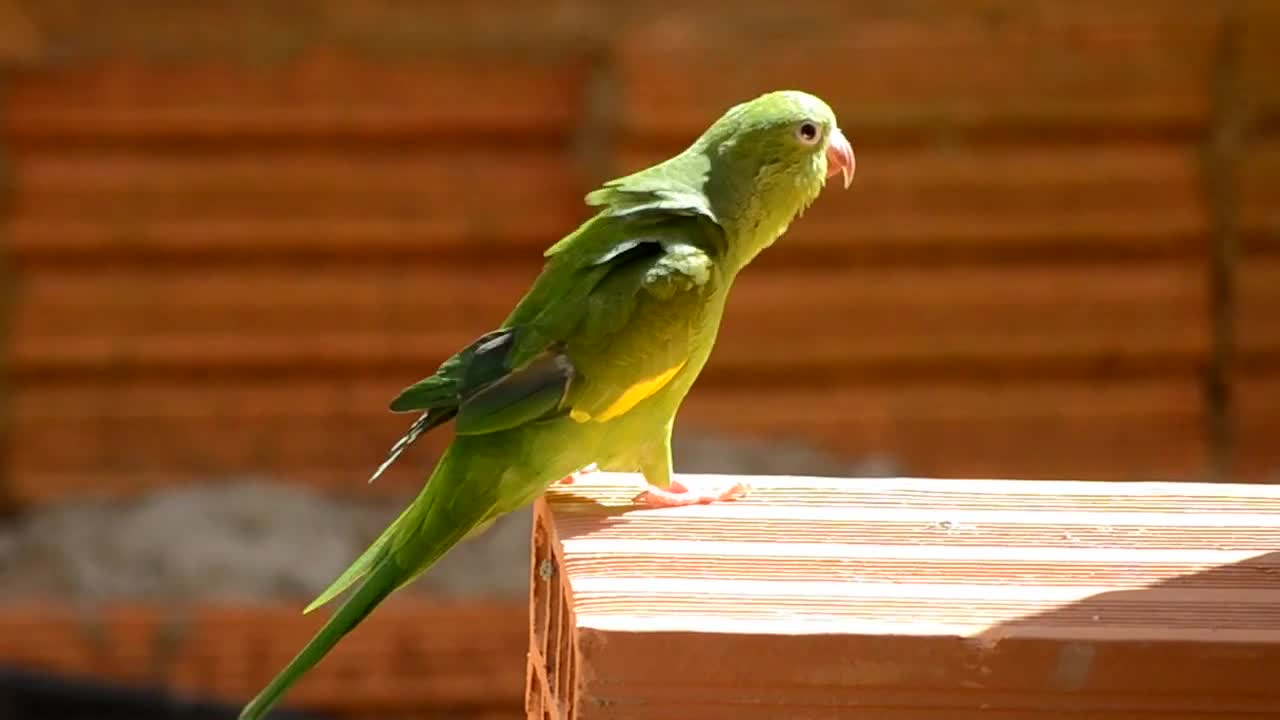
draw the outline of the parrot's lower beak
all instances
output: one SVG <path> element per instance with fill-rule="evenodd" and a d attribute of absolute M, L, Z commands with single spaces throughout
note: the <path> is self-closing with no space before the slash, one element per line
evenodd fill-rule
<path fill-rule="evenodd" d="M 856 169 L 856 161 L 851 145 L 838 127 L 831 132 L 826 154 L 828 168 L 826 176 L 830 177 L 839 173 L 843 174 L 844 187 L 847 189 L 851 183 Z"/>

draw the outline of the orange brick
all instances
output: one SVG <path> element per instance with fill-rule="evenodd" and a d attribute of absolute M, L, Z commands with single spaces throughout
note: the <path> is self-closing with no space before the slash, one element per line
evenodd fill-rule
<path fill-rule="evenodd" d="M 1031 720 L 1080 713 L 1107 719 L 1266 715 L 1280 712 L 1280 690 L 1267 682 L 1268 665 L 1280 662 L 1280 554 L 1273 552 L 1280 530 L 1266 518 L 1280 508 L 1280 492 L 1274 487 L 1209 484 L 1096 483 L 751 477 L 754 491 L 741 501 L 669 510 L 628 508 L 640 479 L 603 474 L 552 491 L 539 504 L 534 538 L 535 602 L 548 601 L 530 646 L 535 707 L 580 720 L 666 718 L 694 712 L 701 718 L 841 717 L 859 713 L 895 720 L 924 717 L 959 720 L 1001 714 Z M 568 625 L 559 642 L 546 647 L 557 617 Z"/>
<path fill-rule="evenodd" d="M 1280 177 L 1280 145 L 1273 141 L 1257 147 L 1242 157 L 1242 189 L 1241 225 L 1245 248 L 1236 258 L 1234 309 L 1235 364 L 1233 368 L 1231 405 L 1234 448 L 1234 468 L 1240 477 L 1259 482 L 1272 482 L 1280 477 L 1280 447 L 1275 440 L 1280 434 L 1280 414 L 1276 410 L 1280 396 L 1280 381 L 1275 371 L 1280 355 L 1280 265 L 1280 218 L 1273 208 L 1280 199 L 1274 186 Z"/>
<path fill-rule="evenodd" d="M 821 268 L 772 268 L 768 257 L 737 281 L 708 377 L 728 371 L 748 378 L 754 373 L 822 373 L 835 378 L 931 372 L 943 377 L 979 368 L 1006 374 L 1028 373 L 1038 368 L 1087 368 L 1101 372 L 1137 365 L 1194 368 L 1206 354 L 1209 331 L 1202 269 L 1198 263 L 1178 261 L 1122 264 L 1015 263 L 960 265 L 829 266 Z"/>
<path fill-rule="evenodd" d="M 136 148 L 87 152 L 26 149 L 14 153 L 10 165 L 14 179 L 11 210 L 17 221 L 92 221 L 105 224 L 126 240 L 132 224 L 159 221 L 253 221 L 302 217 L 339 223 L 362 219 L 394 219 L 461 224 L 468 235 L 485 236 L 496 207 L 545 228 L 553 222 L 564 233 L 579 214 L 581 188 L 567 159 L 554 149 L 536 147 L 504 150 L 491 147 L 448 151 L 425 149 L 381 151 L 375 148 L 302 148 L 193 150 L 180 154 L 152 152 Z M 510 188 L 518 192 L 488 193 L 483 188 Z"/>
<path fill-rule="evenodd" d="M 945 476 L 1005 476 L 1113 479 L 1136 477 L 1194 479 L 1204 466 L 1203 402 L 1198 373 L 1188 371 L 1167 376 L 1061 379 L 1011 376 L 938 378 L 929 376 L 893 381 L 848 376 L 795 385 L 765 380 L 701 384 L 690 396 L 677 424 L 681 431 L 714 430 L 767 440 L 801 440 L 851 457 L 888 456 L 912 473 Z M 339 382 L 327 377 L 224 377 L 193 383 L 182 379 L 141 376 L 113 381 L 93 378 L 21 384 L 13 399 L 11 494 L 21 502 L 47 502 L 67 497 L 128 495 L 155 486 L 240 475 L 263 475 L 347 493 L 404 493 L 417 488 L 449 433 L 447 429 L 430 435 L 372 489 L 362 481 L 413 418 L 386 412 L 385 405 L 401 385 L 397 379 L 373 376 Z"/>
<path fill-rule="evenodd" d="M 252 262 L 261 259 L 303 260 L 325 258 L 366 261 L 372 258 L 422 259 L 465 258 L 473 262 L 499 255 L 517 255 L 536 264 L 542 250 L 574 227 L 581 217 L 565 215 L 558 202 L 554 207 L 532 208 L 518 214 L 492 213 L 480 224 L 474 217 L 364 217 L 354 211 L 350 217 L 236 217 L 202 218 L 135 216 L 128 221 L 126 229 L 91 218 L 67 219 L 41 215 L 13 219 L 8 226 L 10 254 L 22 266 L 61 264 L 71 257 L 82 261 L 162 259 L 198 262 L 211 260 Z"/>
<path fill-rule="evenodd" d="M 89 673 L 101 669 L 100 648 L 94 646 L 95 629 L 101 633 L 102 623 L 91 614 L 79 613 L 67 608 L 52 609 L 48 607 L 31 605 L 9 606 L 0 616 L 0 656 L 7 661 L 24 667 L 56 669 L 71 673 Z"/>
<path fill-rule="evenodd" d="M 344 712 L 398 711 L 434 707 L 518 707 L 522 681 L 523 649 L 528 640 L 524 606 L 490 603 L 444 603 L 394 598 L 372 615 L 294 688 L 288 697 L 291 705 Z M 323 618 L 301 616 L 295 608 L 243 609 L 209 607 L 197 615 L 183 653 L 175 657 L 173 683 L 178 688 L 237 700 L 249 698 L 306 643 Z"/>
<path fill-rule="evenodd" d="M 1253 115 L 1254 119 L 1273 125 L 1280 117 L 1280 91 L 1274 80 L 1280 72 L 1280 47 L 1273 41 L 1280 31 L 1280 8 L 1268 0 L 1246 0 L 1237 7 L 1236 19 L 1238 35 L 1237 77 L 1231 79 L 1238 84 L 1234 101 L 1242 103 L 1245 110 Z"/>
<path fill-rule="evenodd" d="M 1237 181 L 1239 185 L 1239 197 L 1238 220 L 1245 248 L 1280 252 L 1280 137 L 1264 136 L 1246 144 L 1241 150 L 1237 166 Z"/>
<path fill-rule="evenodd" d="M 362 482 L 414 420 L 414 415 L 390 413 L 385 407 L 407 381 L 367 378 L 340 380 L 322 373 L 290 379 L 270 376 L 190 379 L 199 375 L 181 374 L 168 378 L 88 378 L 24 383 L 14 397 L 13 444 L 7 460 L 9 494 L 22 502 L 50 502 L 65 498 L 122 496 L 177 484 L 244 478 L 267 478 L 342 493 L 403 495 L 417 490 L 452 432 L 448 427 L 424 437 L 372 487 Z M 59 417 L 56 404 L 77 396 L 76 411 Z"/>
<path fill-rule="evenodd" d="M 819 268 L 789 265 L 778 247 L 737 284 L 711 373 L 744 377 L 793 371 L 808 374 L 963 372 L 965 368 L 1056 368 L 1194 367 L 1205 357 L 1209 336 L 1203 270 L 1197 262 L 1179 260 L 1138 263 L 1009 263 L 955 266 L 830 264 Z M 13 349 L 14 371 L 25 377 L 44 373 L 141 372 L 237 372 L 402 369 L 407 375 L 426 373 L 506 315 L 535 277 L 538 266 L 430 263 L 309 266 L 304 272 L 287 263 L 255 268 L 212 267 L 33 270 L 16 295 Z"/>
<path fill-rule="evenodd" d="M 91 380 L 23 384 L 15 396 L 12 452 L 8 459 L 9 495 L 20 503 L 43 503 L 78 497 L 118 497 L 176 484 L 240 477 L 265 477 L 345 493 L 400 495 L 416 491 L 449 435 L 448 429 L 423 438 L 408 455 L 372 487 L 362 482 L 414 418 L 386 412 L 386 404 L 399 388 L 397 382 L 373 378 L 358 384 L 315 378 L 284 380 L 238 378 L 196 383 L 181 378 L 169 380 L 137 378 L 120 382 Z M 61 415 L 56 408 L 68 401 L 77 409 Z"/>
<path fill-rule="evenodd" d="M 1201 257 L 1209 229 L 1208 213 L 1204 204 L 1198 146 L 1190 143 L 1135 141 L 1060 143 L 945 144 L 903 148 L 870 140 L 864 143 L 851 131 L 860 169 L 851 188 L 843 192 L 830 188 L 765 258 L 852 257 L 863 263 L 887 259 L 907 259 L 923 263 L 956 258 L 1063 257 L 1125 257 L 1178 254 Z M 655 146 L 628 144 L 618 164 L 620 172 L 641 168 L 680 149 L 693 136 Z"/>
<path fill-rule="evenodd" d="M 706 427 L 763 439 L 799 438 L 851 457 L 872 455 L 896 459 L 906 472 L 930 477 L 1008 477 L 1113 480 L 1133 478 L 1194 479 L 1200 475 L 1205 458 L 1203 436 L 1204 408 L 1198 374 L 1187 373 L 1166 378 L 1062 379 L 1009 377 L 946 379 L 923 378 L 912 382 L 889 383 L 849 379 L 800 388 L 743 385 L 691 393 L 679 421 L 684 428 Z"/>
<path fill-rule="evenodd" d="M 575 127 L 587 66 L 573 51 L 531 54 L 462 49 L 427 57 L 372 57 L 333 50 L 312 50 L 294 61 L 237 64 L 221 58 L 182 62 L 150 61 L 126 53 L 60 67 L 42 67 L 17 75 L 7 94 L 7 134 L 21 142 L 120 141 L 147 143 L 158 141 L 203 140 L 223 143 L 232 138 L 276 139 L 290 142 L 357 138 L 377 140 L 435 137 L 464 138 L 468 144 L 480 137 L 565 136 Z"/>
<path fill-rule="evenodd" d="M 1240 479 L 1253 482 L 1275 483 L 1280 481 L 1280 443 L 1276 442 L 1280 434 L 1280 377 L 1269 363 L 1237 371 L 1233 378 L 1232 422 L 1235 454 L 1232 467 Z"/>
<path fill-rule="evenodd" d="M 1280 358 L 1280 315 L 1276 312 L 1280 304 L 1280 253 L 1242 253 L 1237 260 L 1235 306 L 1236 310 L 1235 331 L 1239 353 L 1245 362 L 1254 365 L 1274 362 Z"/>
<path fill-rule="evenodd" d="M 149 605 L 116 605 L 81 611 L 53 602 L 40 607 L 23 606 L 0 609 L 0 662 L 72 674 L 161 685 L 177 691 L 234 702 L 247 701 L 303 645 L 322 620 L 302 615 L 294 605 L 239 607 L 215 605 L 178 608 Z M 482 602 L 465 604 L 396 597 L 378 610 L 298 685 L 285 704 L 333 711 L 352 718 L 376 711 L 386 714 L 428 714 L 444 709 L 511 717 L 519 706 L 528 628 L 523 604 Z"/>
<path fill-rule="evenodd" d="M 266 344 L 348 335 L 381 342 L 394 352 L 401 345 L 437 353 L 430 368 L 466 343 L 502 321 L 535 278 L 542 264 L 535 251 L 526 262 L 478 264 L 448 260 L 312 263 L 303 268 L 286 260 L 256 266 L 188 263 L 175 268 L 137 263 L 106 268 L 90 265 L 63 268 L 41 267 L 28 270 L 14 300 L 13 334 L 42 344 L 64 339 L 69 345 L 109 340 L 120 351 L 129 339 L 161 341 L 168 337 L 194 344 L 188 355 L 199 366 L 201 340 L 214 345 L 225 339 L 228 352 L 254 352 L 253 343 L 234 343 L 236 337 L 255 336 Z M 215 356 L 205 362 L 221 362 Z"/>
<path fill-rule="evenodd" d="M 854 133 L 898 134 L 959 130 L 1104 132 L 1202 128 L 1208 121 L 1211 66 L 1222 12 L 1219 3 L 1176 4 L 1152 0 L 1130 3 L 1029 3 L 1013 0 L 960 4 L 930 0 L 889 6 L 813 3 L 789 9 L 784 18 L 768 5 L 746 7 L 725 2 L 706 3 L 694 9 L 672 1 L 643 3 L 632 9 L 619 42 L 625 128 L 632 136 L 668 136 L 698 129 L 733 103 L 763 91 L 792 86 L 816 92 L 833 103 L 847 129 Z"/>

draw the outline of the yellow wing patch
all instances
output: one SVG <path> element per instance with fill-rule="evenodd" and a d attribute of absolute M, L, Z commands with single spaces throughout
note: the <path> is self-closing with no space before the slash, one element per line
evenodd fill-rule
<path fill-rule="evenodd" d="M 585 411 L 576 408 L 570 411 L 570 417 L 581 424 L 589 421 L 604 422 L 615 418 L 627 412 L 640 402 L 658 392 L 683 368 L 687 361 L 683 361 L 669 369 L 649 378 L 639 381 L 626 389 L 607 407 L 597 415 L 593 416 Z"/>

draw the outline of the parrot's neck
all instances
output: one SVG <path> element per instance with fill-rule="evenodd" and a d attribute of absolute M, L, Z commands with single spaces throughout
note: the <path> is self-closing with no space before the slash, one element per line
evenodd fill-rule
<path fill-rule="evenodd" d="M 729 272 L 735 275 L 761 252 L 773 244 L 818 196 L 824 183 L 822 172 L 815 165 L 814 172 L 797 178 L 754 168 L 747 172 L 723 172 L 712 176 L 703 188 L 709 203 L 728 240 L 727 258 Z"/>
<path fill-rule="evenodd" d="M 739 212 L 718 212 L 719 221 L 728 239 L 726 256 L 729 272 L 734 275 L 747 265 L 761 252 L 772 245 L 788 228 L 790 224 L 809 203 L 790 198 L 772 198 L 756 193 L 747 196 L 738 207 Z"/>
<path fill-rule="evenodd" d="M 724 231 L 728 246 L 723 253 L 726 271 L 733 276 L 779 238 L 795 218 L 817 198 L 825 181 L 824 168 L 815 154 L 812 167 L 779 169 L 776 165 L 758 163 L 751 154 L 738 158 L 724 152 L 730 144 L 704 136 L 687 150 L 663 163 L 612 183 L 587 198 L 595 204 L 637 202 L 627 195 L 643 198 L 659 207 L 673 198 L 679 199 L 673 204 L 684 209 L 706 208 Z"/>
<path fill-rule="evenodd" d="M 792 217 L 778 218 L 762 214 L 758 217 L 722 218 L 720 223 L 725 230 L 728 239 L 726 256 L 729 273 L 735 275 L 752 261 L 761 252 L 772 245 L 786 230 Z"/>

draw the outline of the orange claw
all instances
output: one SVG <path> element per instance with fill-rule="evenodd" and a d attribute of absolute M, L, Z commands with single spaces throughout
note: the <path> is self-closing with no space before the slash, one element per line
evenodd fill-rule
<path fill-rule="evenodd" d="M 591 463 L 557 481 L 559 484 L 566 485 L 572 484 L 580 477 L 591 473 L 598 472 L 598 467 L 595 463 Z"/>
<path fill-rule="evenodd" d="M 668 489 L 663 489 L 651 486 L 634 498 L 633 503 L 652 508 L 677 507 L 699 504 L 708 504 L 741 498 L 749 492 L 749 486 L 741 482 L 736 482 L 726 487 L 711 488 L 699 491 L 693 491 L 679 481 L 672 480 Z"/>

